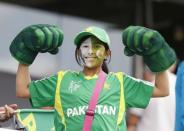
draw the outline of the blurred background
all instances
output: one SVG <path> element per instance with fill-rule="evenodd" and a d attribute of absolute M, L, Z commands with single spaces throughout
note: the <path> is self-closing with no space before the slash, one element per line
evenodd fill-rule
<path fill-rule="evenodd" d="M 74 38 L 77 33 L 88 26 L 95 25 L 104 28 L 109 34 L 111 41 L 112 58 L 109 65 L 110 71 L 122 71 L 130 75 L 141 78 L 143 71 L 143 65 L 142 58 L 137 56 L 131 57 L 126 57 L 123 53 L 123 46 L 121 38 L 121 33 L 124 28 L 130 25 L 141 25 L 158 30 L 166 39 L 172 48 L 173 47 L 176 52 L 179 61 L 184 58 L 184 16 L 182 12 L 184 12 L 184 0 L 0 0 L 0 105 L 13 103 L 17 103 L 20 108 L 30 108 L 29 101 L 16 98 L 15 93 L 15 76 L 18 63 L 15 59 L 11 57 L 9 50 L 9 46 L 14 37 L 25 27 L 29 25 L 42 23 L 53 24 L 60 26 L 64 33 L 64 40 L 60 51 L 57 55 L 43 54 L 39 54 L 34 62 L 30 67 L 33 80 L 57 73 L 61 69 L 81 70 L 81 68 L 76 63 L 74 55 L 75 47 L 73 43 Z"/>

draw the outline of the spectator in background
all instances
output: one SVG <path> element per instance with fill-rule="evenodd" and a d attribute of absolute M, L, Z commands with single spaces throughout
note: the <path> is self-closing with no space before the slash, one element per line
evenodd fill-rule
<path fill-rule="evenodd" d="M 14 113 L 15 112 L 13 111 L 17 109 L 17 105 L 16 104 L 13 104 L 9 105 L 5 105 L 4 107 L 0 107 L 0 122 L 3 122 L 9 119 L 13 116 Z"/>
<path fill-rule="evenodd" d="M 128 131 L 174 131 L 175 111 L 175 90 L 176 76 L 172 72 L 176 71 L 175 70 L 176 65 L 173 65 L 170 69 L 169 75 L 170 93 L 170 95 L 166 97 L 162 98 L 153 98 L 151 99 L 149 104 L 146 109 L 131 108 L 129 111 L 128 120 L 127 118 L 128 127 Z M 144 73 L 144 79 L 146 80 L 154 83 L 154 80 L 155 74 L 148 70 L 147 69 Z"/>
<path fill-rule="evenodd" d="M 184 129 L 184 106 L 183 102 L 184 100 L 184 61 L 181 61 L 181 62 L 178 68 L 177 73 L 176 88 L 176 110 L 175 125 L 175 131 L 183 131 Z"/>

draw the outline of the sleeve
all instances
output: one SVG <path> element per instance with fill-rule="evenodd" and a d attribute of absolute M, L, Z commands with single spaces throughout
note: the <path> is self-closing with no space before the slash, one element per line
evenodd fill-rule
<path fill-rule="evenodd" d="M 126 108 L 134 107 L 139 108 L 146 108 L 149 103 L 151 97 L 153 92 L 154 85 L 152 83 L 138 79 L 132 77 L 127 75 L 124 75 L 124 92 L 125 96 Z"/>
<path fill-rule="evenodd" d="M 39 107 L 50 106 L 54 106 L 54 100 L 56 87 L 57 81 L 57 75 L 54 75 L 40 80 L 34 81 L 32 81 L 29 85 L 30 97 L 31 95 L 30 99 L 31 105 L 34 107 Z"/>

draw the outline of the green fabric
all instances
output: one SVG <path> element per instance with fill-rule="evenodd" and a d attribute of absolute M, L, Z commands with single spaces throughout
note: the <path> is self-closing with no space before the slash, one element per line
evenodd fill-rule
<path fill-rule="evenodd" d="M 176 56 L 174 51 L 167 43 L 161 35 L 160 33 L 154 30 L 147 28 L 139 26 L 130 26 L 123 30 L 122 36 L 123 44 L 125 45 L 124 54 L 128 56 L 131 56 L 135 54 L 143 56 L 145 64 L 146 63 L 152 72 L 160 72 L 165 70 L 169 68 L 176 60 Z"/>
<path fill-rule="evenodd" d="M 41 80 L 33 81 L 31 82 L 29 86 L 31 87 L 29 88 L 31 93 L 31 98 L 30 100 L 32 104 L 33 102 L 34 107 L 50 106 L 54 106 L 55 89 L 57 80 L 57 75 L 52 75 L 54 76 L 47 77 Z"/>
<path fill-rule="evenodd" d="M 23 126 L 24 127 L 26 128 L 26 131 L 55 131 L 54 124 L 54 110 L 50 110 L 36 109 L 19 109 L 21 110 L 16 110 L 17 114 L 16 112 L 16 118 Z"/>
<path fill-rule="evenodd" d="M 154 85 L 149 82 L 138 79 L 136 79 L 132 77 L 127 75 L 127 76 L 124 77 L 124 87 L 125 87 L 124 91 L 126 102 L 126 107 L 127 109 L 131 107 L 146 108 L 147 104 L 148 102 L 149 104 L 149 101 L 152 95 L 153 90 L 154 89 L 149 87 L 154 87 L 152 86 Z"/>
<path fill-rule="evenodd" d="M 32 64 L 38 53 L 38 52 L 43 53 L 48 52 L 52 54 L 57 54 L 59 50 L 58 48 L 61 46 L 63 39 L 63 33 L 59 27 L 52 25 L 43 24 L 39 24 L 37 25 L 31 25 L 25 28 L 15 37 L 10 46 L 10 51 L 11 55 L 21 63 L 27 64 L 28 65 Z"/>
<path fill-rule="evenodd" d="M 60 95 L 64 112 L 67 127 L 67 131 L 80 130 L 82 129 L 84 119 L 85 115 L 85 109 L 87 109 L 88 103 L 94 87 L 97 78 L 93 78 L 88 80 L 84 78 L 84 74 L 77 72 L 68 71 L 64 76 L 61 83 L 61 88 Z M 120 126 L 116 126 L 117 121 L 117 117 L 119 109 L 120 89 L 120 85 L 119 81 L 115 75 L 115 73 L 109 73 L 106 80 L 105 85 L 100 95 L 96 110 L 96 112 L 92 126 L 92 131 L 118 131 L 120 130 L 125 131 L 126 125 L 125 121 L 123 121 Z M 153 89 L 151 85 L 133 78 L 127 75 L 124 75 L 124 82 L 125 100 L 127 108 L 130 107 L 139 107 L 143 108 L 146 107 L 152 94 Z M 31 97 L 32 104 L 34 107 L 49 106 L 54 106 L 54 95 L 56 87 L 57 76 L 55 75 L 35 82 L 33 81 L 29 86 Z M 55 126 L 58 131 L 64 131 L 64 126 L 61 121 L 61 120 L 56 111 L 55 122 Z"/>
<path fill-rule="evenodd" d="M 87 28 L 83 31 L 78 33 L 77 36 L 76 36 L 74 41 L 75 45 L 79 46 L 81 44 L 81 40 L 82 40 L 87 37 L 90 36 L 94 36 L 96 37 L 104 43 L 107 44 L 108 47 L 110 47 L 110 40 L 108 35 L 104 29 L 98 27 L 92 26 L 91 26 Z"/>

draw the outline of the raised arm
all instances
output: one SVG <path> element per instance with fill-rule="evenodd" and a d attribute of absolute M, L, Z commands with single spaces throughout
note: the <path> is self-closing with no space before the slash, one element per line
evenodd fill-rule
<path fill-rule="evenodd" d="M 19 63 L 17 72 L 16 77 L 16 96 L 22 98 L 29 98 L 30 96 L 29 90 L 28 88 L 29 84 L 31 81 L 29 70 L 29 66 L 24 64 L 20 64 Z"/>
<path fill-rule="evenodd" d="M 122 35 L 123 39 L 123 44 L 125 45 L 124 54 L 128 56 L 132 56 L 135 54 L 142 56 L 144 61 L 151 71 L 156 73 L 155 80 L 155 87 L 153 91 L 153 97 L 158 97 L 167 96 L 169 93 L 169 83 L 167 74 L 167 70 L 170 66 L 174 64 L 176 60 L 176 56 L 174 51 L 167 43 L 160 33 L 154 30 L 147 28 L 139 26 L 130 26 L 124 30 Z"/>
<path fill-rule="evenodd" d="M 164 72 L 156 73 L 155 78 L 155 87 L 153 91 L 152 97 L 159 97 L 168 96 L 169 94 L 169 87 L 168 72 L 166 71 L 162 71 Z"/>
<path fill-rule="evenodd" d="M 40 24 L 36 25 L 32 25 L 25 28 L 15 37 L 10 46 L 10 51 L 11 55 L 21 64 L 19 64 L 16 76 L 16 93 L 17 97 L 25 98 L 29 98 L 30 96 L 29 88 L 29 83 L 31 82 L 29 70 L 29 65 L 31 65 L 39 52 L 43 53 L 48 52 L 52 54 L 57 54 L 59 49 L 57 49 L 61 46 L 63 39 L 63 33 L 60 28 L 54 25 L 43 24 Z"/>

